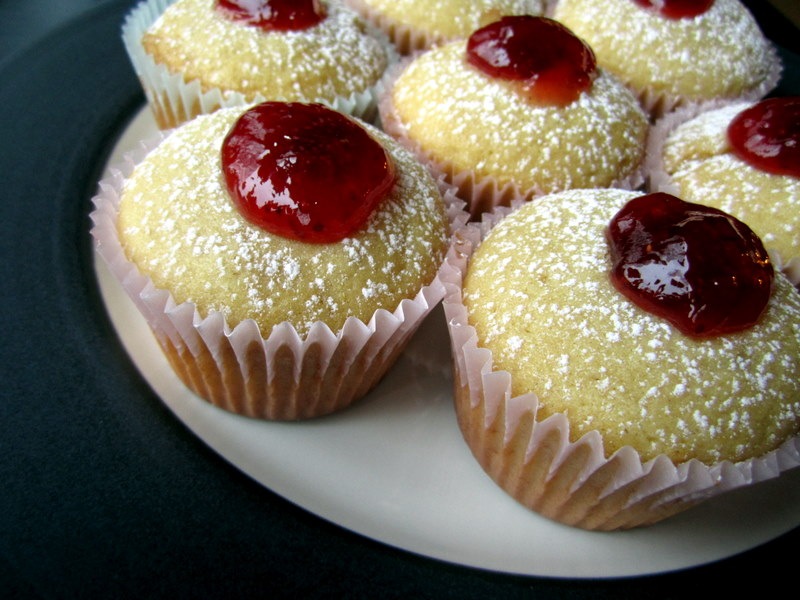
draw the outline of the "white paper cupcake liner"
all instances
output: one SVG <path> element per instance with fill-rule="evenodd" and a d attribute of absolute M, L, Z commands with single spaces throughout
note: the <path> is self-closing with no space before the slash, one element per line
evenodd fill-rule
<path fill-rule="evenodd" d="M 168 130 L 200 114 L 207 114 L 224 107 L 243 106 L 270 100 L 259 93 L 249 99 L 239 92 L 214 88 L 204 91 L 197 80 L 187 81 L 182 73 L 174 73 L 156 62 L 142 47 L 141 40 L 146 31 L 175 0 L 143 0 L 126 16 L 122 28 L 122 40 L 132 65 L 145 93 L 148 103 L 153 111 L 157 125 L 163 130 Z M 348 96 L 302 100 L 306 102 L 317 102 L 344 113 L 372 123 L 377 115 L 377 86 L 372 86 L 365 90 L 355 91 Z M 382 42 L 387 51 L 390 65 L 398 60 L 396 50 L 381 31 L 369 32 Z"/>
<path fill-rule="evenodd" d="M 791 438 L 776 450 L 758 458 L 736 463 L 724 461 L 710 466 L 696 460 L 676 465 L 664 454 L 644 463 L 634 449 L 625 447 L 606 458 L 601 433 L 593 430 L 574 442 L 570 441 L 570 426 L 566 414 L 558 413 L 540 421 L 536 417 L 538 401 L 534 393 L 513 397 L 510 373 L 493 369 L 491 351 L 480 347 L 476 330 L 469 323 L 467 310 L 462 301 L 462 282 L 472 253 L 495 224 L 512 210 L 500 209 L 493 214 L 484 214 L 481 223 L 469 223 L 454 235 L 455 259 L 449 256 L 441 275 L 446 291 L 443 306 L 450 334 L 453 354 L 455 403 L 460 429 L 478 463 L 499 486 L 524 506 L 549 518 L 572 526 L 592 530 L 616 530 L 652 524 L 725 492 L 777 477 L 784 471 L 800 466 L 800 437 Z"/>
<path fill-rule="evenodd" d="M 246 416 L 274 420 L 293 420 L 317 417 L 344 409 L 369 391 L 393 364 L 419 326 L 444 296 L 444 286 L 437 275 L 431 283 L 422 287 L 415 298 L 402 300 L 394 310 L 377 310 L 368 323 L 349 317 L 340 331 L 333 331 L 321 321 L 312 325 L 307 335 L 301 336 L 290 323 L 283 323 L 263 335 L 254 320 L 246 320 L 233 327 L 228 325 L 223 314 L 215 312 L 202 316 L 192 302 L 176 303 L 169 291 L 158 288 L 127 259 L 117 234 L 117 214 L 123 183 L 137 164 L 163 137 L 142 144 L 140 148 L 126 157 L 125 163 L 110 170 L 111 175 L 100 183 L 91 215 L 96 250 L 144 317 L 176 373 L 187 386 L 199 396 L 220 408 Z M 461 226 L 467 218 L 454 194 L 443 187 L 451 229 Z"/>

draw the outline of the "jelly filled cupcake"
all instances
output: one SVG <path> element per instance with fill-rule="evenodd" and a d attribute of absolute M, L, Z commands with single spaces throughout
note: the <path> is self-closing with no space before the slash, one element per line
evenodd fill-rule
<path fill-rule="evenodd" d="M 220 407 L 247 416 L 281 420 L 309 418 L 340 410 L 367 393 L 389 368 L 419 324 L 444 295 L 437 271 L 449 246 L 447 196 L 412 156 L 383 133 L 346 115 L 317 104 L 266 102 L 247 109 L 231 107 L 198 117 L 175 130 L 137 163 L 126 177 L 119 173 L 95 200 L 93 233 L 99 252 L 146 318 L 177 375 L 199 396 Z"/>
<path fill-rule="evenodd" d="M 760 99 L 776 86 L 780 77 L 781 65 L 776 50 L 760 29 L 753 16 L 739 0 L 565 0 L 558 0 L 553 15 L 591 45 L 601 66 L 616 75 L 633 89 L 649 112 L 656 118 L 683 105 Z"/>
<path fill-rule="evenodd" d="M 750 103 L 738 103 L 696 114 L 689 111 L 678 111 L 665 117 L 656 124 L 649 148 L 650 184 L 653 189 L 676 194 L 690 201 L 719 208 L 745 222 L 759 235 L 770 252 L 774 263 L 785 272 L 795 284 L 800 284 L 800 97 L 781 97 Z"/>
<path fill-rule="evenodd" d="M 260 0 L 256 2 L 228 0 L 145 0 L 128 15 L 123 27 L 123 41 L 160 127 L 166 129 L 222 106 L 239 106 L 266 100 L 318 102 L 369 120 L 375 115 L 375 87 L 391 60 L 392 54 L 387 40 L 376 38 L 357 14 L 338 3 L 325 0 Z"/>
<path fill-rule="evenodd" d="M 617 79 L 596 66 L 593 50 L 559 23 L 541 16 L 505 17 L 473 33 L 468 39 L 437 47 L 402 63 L 387 76 L 387 86 L 378 103 L 384 129 L 416 152 L 436 172 L 441 172 L 458 188 L 473 215 L 518 198 L 529 198 L 565 189 L 589 187 L 635 187 L 640 185 L 649 125 L 647 116 L 630 90 Z"/>
<path fill-rule="evenodd" d="M 561 523 L 592 530 L 611 530 L 653 524 L 723 492 L 772 478 L 800 464 L 800 384 L 795 376 L 800 365 L 800 294 L 782 274 L 774 270 L 760 240 L 745 224 L 716 209 L 686 202 L 674 196 L 609 189 L 570 190 L 524 205 L 497 221 L 505 212 L 484 216 L 484 225 L 470 224 L 455 235 L 462 257 L 445 279 L 448 290 L 444 303 L 452 340 L 455 371 L 455 403 L 459 424 L 474 457 L 495 482 L 524 506 Z"/>

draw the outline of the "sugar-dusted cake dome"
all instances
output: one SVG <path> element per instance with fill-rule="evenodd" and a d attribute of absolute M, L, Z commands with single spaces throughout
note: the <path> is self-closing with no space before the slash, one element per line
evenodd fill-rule
<path fill-rule="evenodd" d="M 641 194 L 618 190 L 575 190 L 555 194 L 542 201 L 528 203 L 499 223 L 474 252 L 464 283 L 463 294 L 470 324 L 476 328 L 479 346 L 491 350 L 494 370 L 510 372 L 514 396 L 532 391 L 538 398 L 537 422 L 555 413 L 567 414 L 572 441 L 593 430 L 599 430 L 607 457 L 624 446 L 631 446 L 646 460 L 664 454 L 677 464 L 694 458 L 711 465 L 721 460 L 740 461 L 765 454 L 800 432 L 800 384 L 795 376 L 800 365 L 800 295 L 785 277 L 777 275 L 770 304 L 756 325 L 737 333 L 705 338 L 684 335 L 666 321 L 636 306 L 611 286 L 609 274 L 611 262 L 606 233 L 610 220 L 627 201 Z"/>
<path fill-rule="evenodd" d="M 714 0 L 706 10 L 692 17 L 673 18 L 658 13 L 655 8 L 645 8 L 646 3 L 629 0 L 560 0 L 555 7 L 554 18 L 562 22 L 590 44 L 596 53 L 599 64 L 622 79 L 640 94 L 646 104 L 658 115 L 677 105 L 723 99 L 763 96 L 776 84 L 780 67 L 775 51 L 746 7 L 738 0 Z"/>
<path fill-rule="evenodd" d="M 526 197 L 572 188 L 609 186 L 635 176 L 642 164 L 648 128 L 647 118 L 632 93 L 614 77 L 600 70 L 589 90 L 581 93 L 577 99 L 564 105 L 533 102 L 511 82 L 489 76 L 466 61 L 467 42 L 457 41 L 433 49 L 417 57 L 400 73 L 391 89 L 387 108 L 380 104 L 385 126 L 392 134 L 406 140 L 451 176 L 467 172 L 477 180 L 490 178 L 500 187 L 513 186 Z"/>
<path fill-rule="evenodd" d="M 367 19 L 386 32 L 402 53 L 425 49 L 437 44 L 467 37 L 475 30 L 503 16 L 528 14 L 539 15 L 544 13 L 546 3 L 541 0 L 346 0 L 346 4 L 350 6 Z"/>
<path fill-rule="evenodd" d="M 145 0 L 132 13 L 125 25 L 123 35 L 130 56 L 152 103 L 159 123 L 164 128 L 173 127 L 183 121 L 221 106 L 229 106 L 238 98 L 239 104 L 267 100 L 321 102 L 328 104 L 372 91 L 391 60 L 388 43 L 370 34 L 365 23 L 357 14 L 340 3 L 323 0 L 297 3 L 319 13 L 317 18 L 294 29 L 290 17 L 278 29 L 260 25 L 255 16 L 248 20 L 222 9 L 220 0 Z M 254 16 L 298 9 L 283 1 L 278 8 L 253 6 Z M 248 7 L 248 3 L 231 3 L 235 6 Z M 368 109 L 352 111 L 359 116 Z"/>
<path fill-rule="evenodd" d="M 800 177 L 766 171 L 741 158 L 733 149 L 727 130 L 734 119 L 754 104 L 750 103 L 735 103 L 728 106 L 705 112 L 678 124 L 664 132 L 665 138 L 654 139 L 653 162 L 657 174 L 654 178 L 656 186 L 673 191 L 688 200 L 722 209 L 745 222 L 757 232 L 768 249 L 773 252 L 779 265 L 790 265 L 800 261 Z M 796 106 L 800 106 L 800 100 L 795 99 Z"/>
<path fill-rule="evenodd" d="M 177 302 L 193 301 L 202 315 L 214 310 L 223 313 L 232 327 L 246 319 L 255 319 L 266 337 L 277 323 L 288 321 L 302 334 L 316 321 L 323 321 L 334 331 L 340 329 L 349 315 L 367 322 L 379 307 L 392 311 L 405 298 L 411 298 L 434 278 L 447 247 L 447 225 L 441 194 L 433 180 L 411 155 L 378 130 L 365 125 L 371 137 L 385 147 L 395 167 L 396 180 L 387 197 L 380 202 L 361 230 L 337 242 L 309 243 L 273 234 L 246 219 L 233 203 L 222 174 L 220 154 L 223 141 L 243 110 L 232 107 L 199 117 L 175 131 L 140 164 L 125 184 L 119 207 L 119 228 L 121 243 L 129 259 L 160 288 L 170 290 Z"/>
<path fill-rule="evenodd" d="M 270 101 L 247 107 L 222 108 L 184 124 L 155 142 L 147 142 L 101 184 L 91 217 L 96 248 L 110 272 L 142 314 L 171 367 L 187 388 L 213 405 L 241 415 L 272 420 L 310 419 L 340 411 L 366 395 L 395 363 L 411 337 L 442 298 L 441 265 L 450 247 L 450 226 L 463 220 L 453 194 L 392 139 L 356 118 L 315 103 L 289 103 Z"/>

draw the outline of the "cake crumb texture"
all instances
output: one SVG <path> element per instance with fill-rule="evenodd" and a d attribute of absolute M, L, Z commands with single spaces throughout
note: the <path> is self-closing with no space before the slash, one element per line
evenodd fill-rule
<path fill-rule="evenodd" d="M 142 45 L 158 64 L 165 65 L 170 72 L 183 74 L 186 81 L 198 80 L 204 91 L 217 87 L 224 92 L 237 91 L 251 101 L 258 94 L 269 100 L 317 101 L 364 91 L 377 83 L 388 65 L 388 57 L 384 47 L 377 39 L 367 34 L 364 22 L 352 11 L 335 2 L 322 1 L 327 8 L 327 17 L 317 25 L 305 30 L 282 32 L 265 32 L 257 27 L 240 24 L 223 16 L 214 8 L 215 0 L 178 0 L 167 9 L 144 35 Z"/>
<path fill-rule="evenodd" d="M 489 77 L 465 63 L 466 42 L 456 41 L 423 54 L 408 65 L 393 86 L 392 99 L 396 116 L 409 137 L 436 161 L 452 164 L 454 172 L 471 171 L 480 178 L 493 177 L 501 184 L 514 183 L 524 190 L 534 190 L 541 193 L 579 187 L 605 187 L 636 172 L 642 160 L 648 128 L 647 119 L 634 96 L 616 79 L 601 72 L 589 93 L 584 93 L 575 101 L 564 107 L 534 105 L 507 82 Z"/>
<path fill-rule="evenodd" d="M 735 98 L 758 87 L 768 79 L 774 66 L 770 58 L 770 45 L 754 18 L 739 0 L 715 0 L 708 11 L 694 18 L 670 19 L 643 9 L 630 0 L 559 0 L 555 8 L 554 16 L 586 41 L 595 51 L 599 64 L 615 74 L 638 91 L 648 90 L 671 97 L 677 96 L 691 102 L 720 98 Z"/>
<path fill-rule="evenodd" d="M 368 128 L 371 134 L 388 149 L 398 176 L 394 187 L 360 232 L 335 244 L 309 244 L 273 235 L 246 220 L 231 201 L 220 166 L 220 149 L 223 139 L 242 110 L 234 108 L 199 117 L 175 131 L 138 165 L 125 184 L 121 198 L 118 228 L 125 253 L 157 287 L 170 290 L 178 303 L 192 301 L 203 315 L 213 310 L 222 312 L 232 327 L 246 318 L 254 318 L 265 337 L 276 324 L 289 320 L 302 335 L 316 321 L 325 321 L 335 333 L 350 315 L 367 322 L 378 308 L 394 311 L 402 299 L 411 298 L 434 278 L 447 247 L 447 224 L 441 194 L 431 177 L 408 153 L 379 130 Z"/>
<path fill-rule="evenodd" d="M 665 140 L 662 150 L 662 165 L 680 196 L 688 201 L 715 207 L 731 214 L 751 227 L 761 238 L 766 248 L 778 255 L 783 263 L 800 258 L 800 179 L 787 175 L 772 174 L 754 167 L 734 154 L 727 135 L 727 127 L 737 114 L 752 104 L 736 103 L 729 106 L 705 112 L 677 127 Z"/>
<path fill-rule="evenodd" d="M 474 31 L 504 16 L 529 14 L 540 15 L 544 12 L 544 3 L 540 0 L 360 0 L 352 0 L 355 6 L 361 5 L 394 22 L 428 32 L 436 39 L 449 40 L 469 36 Z"/>
<path fill-rule="evenodd" d="M 736 334 L 707 339 L 688 338 L 665 321 L 628 302 L 609 282 L 610 256 L 605 234 L 607 224 L 620 207 L 637 193 L 618 190 L 575 190 L 552 195 L 527 204 L 496 226 L 474 254 L 464 284 L 464 301 L 481 345 L 493 351 L 494 369 L 511 372 L 514 396 L 533 390 L 540 398 L 539 421 L 559 411 L 568 415 L 573 440 L 596 428 L 602 435 L 607 455 L 630 444 L 646 460 L 663 453 L 678 463 L 695 457 L 709 465 L 721 460 L 739 461 L 765 454 L 800 431 L 800 295 L 786 278 L 778 275 L 772 300 L 758 325 Z"/>

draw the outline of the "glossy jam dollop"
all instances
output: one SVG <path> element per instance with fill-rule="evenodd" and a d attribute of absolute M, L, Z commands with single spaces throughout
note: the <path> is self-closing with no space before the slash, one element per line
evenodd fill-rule
<path fill-rule="evenodd" d="M 651 10 L 667 18 L 673 19 L 694 18 L 708 11 L 714 3 L 714 0 L 633 0 L 634 3 L 646 9 Z"/>
<path fill-rule="evenodd" d="M 290 31 L 307 29 L 317 24 L 325 18 L 326 12 L 319 0 L 217 0 L 216 5 L 217 10 L 231 20 L 244 24 L 258 27 L 265 31 Z"/>
<path fill-rule="evenodd" d="M 786 175 L 800 178 L 800 97 L 777 97 L 763 100 L 742 111 L 729 124 L 727 132 L 734 153 L 753 167 L 773 174 Z"/>
<path fill-rule="evenodd" d="M 685 334 L 697 337 L 717 336 L 743 330 L 756 323 L 766 307 L 771 294 L 775 271 L 760 239 L 748 226 L 728 214 L 713 208 L 687 202 L 665 193 L 655 193 L 634 198 L 615 215 L 608 228 L 612 262 L 611 280 L 619 291 L 638 306 L 668 321 Z"/>
<path fill-rule="evenodd" d="M 467 62 L 491 77 L 518 83 L 532 102 L 539 104 L 563 106 L 575 101 L 581 93 L 590 89 L 597 74 L 596 59 L 592 49 L 559 22 L 547 18 L 523 15 L 505 17 L 475 31 L 468 39 L 466 54 Z"/>
<path fill-rule="evenodd" d="M 384 149 L 360 124 L 340 113 L 317 104 L 266 102 L 246 111 L 235 123 L 224 140 L 221 151 L 222 167 L 227 187 L 235 204 L 248 220 L 274 234 L 309 243 L 331 243 L 352 235 L 363 227 L 378 204 L 392 188 L 395 178 L 393 163 Z"/>

